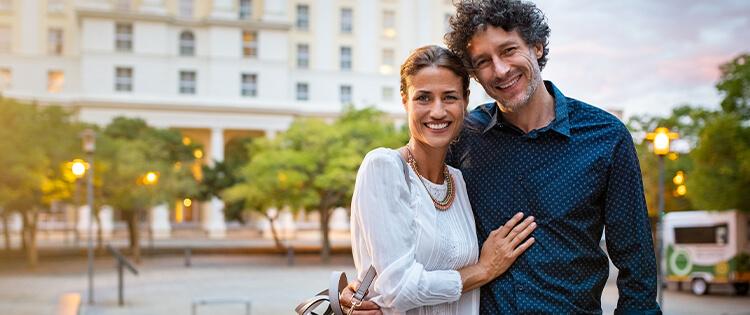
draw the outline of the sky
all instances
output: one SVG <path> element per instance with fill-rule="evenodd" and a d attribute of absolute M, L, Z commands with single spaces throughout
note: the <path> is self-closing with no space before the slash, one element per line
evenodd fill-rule
<path fill-rule="evenodd" d="M 721 98 L 714 86 L 720 76 L 719 66 L 743 52 L 750 53 L 750 0 L 721 0 L 715 1 L 673 0 L 536 0 L 536 4 L 546 15 L 551 28 L 549 61 L 542 73 L 543 79 L 553 81 L 564 94 L 602 108 L 623 110 L 625 117 L 644 114 L 657 115 L 668 115 L 673 107 L 683 104 L 692 104 L 717 109 Z"/>

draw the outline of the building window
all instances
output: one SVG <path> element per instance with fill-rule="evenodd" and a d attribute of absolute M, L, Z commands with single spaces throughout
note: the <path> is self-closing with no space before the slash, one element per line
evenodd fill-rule
<path fill-rule="evenodd" d="M 0 11 L 10 11 L 12 8 L 12 0 L 0 0 Z"/>
<path fill-rule="evenodd" d="M 297 67 L 300 68 L 305 69 L 309 68 L 309 45 L 307 44 L 297 44 Z"/>
<path fill-rule="evenodd" d="M 179 13 L 180 17 L 185 18 L 192 18 L 193 16 L 193 0 L 180 0 L 179 3 Z"/>
<path fill-rule="evenodd" d="M 0 27 L 0 53 L 9 52 L 10 52 L 11 48 L 11 31 L 9 27 Z"/>
<path fill-rule="evenodd" d="M 48 0 L 47 5 L 47 11 L 53 13 L 60 12 L 64 11 L 65 4 L 65 0 Z M 1 4 L 0 4 L 1 7 L 3 5 Z M 0 3 L 2 2 L 4 1 L 0 1 Z"/>
<path fill-rule="evenodd" d="M 179 54 L 182 56 L 193 56 L 195 53 L 195 39 L 194 34 L 190 31 L 184 31 L 180 33 L 179 44 Z"/>
<path fill-rule="evenodd" d="M 395 11 L 391 10 L 384 10 L 382 17 L 383 35 L 386 37 L 391 38 L 395 37 L 396 33 L 396 20 Z"/>
<path fill-rule="evenodd" d="M 257 96 L 257 75 L 255 74 L 243 73 L 241 77 L 242 82 L 241 83 L 241 96 L 248 96 L 253 97 Z"/>
<path fill-rule="evenodd" d="M 341 48 L 340 46 L 340 66 L 341 70 L 351 70 L 352 66 L 352 51 L 351 47 L 346 46 L 342 46 Z"/>
<path fill-rule="evenodd" d="M 307 101 L 309 98 L 308 84 L 306 83 L 297 83 L 296 86 L 296 99 L 300 101 Z"/>
<path fill-rule="evenodd" d="M 383 103 L 384 102 L 389 102 L 393 101 L 394 95 L 394 88 L 389 86 L 383 86 L 382 89 L 381 94 Z"/>
<path fill-rule="evenodd" d="M 179 94 L 196 94 L 196 71 L 180 71 L 179 90 Z"/>
<path fill-rule="evenodd" d="M 132 24 L 126 23 L 116 23 L 115 45 L 117 51 L 128 52 L 132 51 L 133 31 Z"/>
<path fill-rule="evenodd" d="M 115 73 L 115 91 L 127 92 L 131 92 L 133 89 L 133 72 L 132 68 L 128 67 L 117 67 Z"/>
<path fill-rule="evenodd" d="M 340 98 L 340 102 L 343 104 L 352 104 L 352 86 L 350 85 L 341 85 L 339 90 Z"/>
<path fill-rule="evenodd" d="M 48 71 L 48 84 L 47 91 L 50 93 L 58 93 L 63 90 L 64 82 L 64 72 L 57 70 Z"/>
<path fill-rule="evenodd" d="M 351 8 L 342 8 L 341 11 L 341 17 L 340 15 L 341 20 L 340 31 L 343 33 L 352 33 L 353 29 L 353 12 Z"/>
<path fill-rule="evenodd" d="M 239 19 L 250 19 L 252 14 L 252 1 L 250 0 L 240 0 L 239 5 Z"/>
<path fill-rule="evenodd" d="M 48 30 L 48 54 L 53 55 L 61 55 L 63 52 L 63 30 L 58 28 L 52 28 Z"/>
<path fill-rule="evenodd" d="M 382 57 L 381 55 L 382 63 L 380 69 L 382 74 L 388 74 L 392 73 L 395 66 L 395 53 L 393 49 L 390 48 L 386 48 L 382 50 Z"/>
<path fill-rule="evenodd" d="M 7 90 L 11 88 L 11 78 L 12 80 L 11 70 L 6 68 L 0 68 L 0 92 L 3 91 Z"/>
<path fill-rule="evenodd" d="M 296 8 L 296 14 L 297 16 L 296 21 L 296 25 L 297 29 L 306 31 L 309 30 L 309 6 L 304 4 L 298 4 Z"/>
<path fill-rule="evenodd" d="M 131 8 L 131 0 L 116 0 L 116 9 L 122 11 L 129 11 Z"/>
<path fill-rule="evenodd" d="M 253 31 L 242 31 L 242 41 L 243 57 L 257 57 L 258 53 L 258 44 L 257 33 Z"/>

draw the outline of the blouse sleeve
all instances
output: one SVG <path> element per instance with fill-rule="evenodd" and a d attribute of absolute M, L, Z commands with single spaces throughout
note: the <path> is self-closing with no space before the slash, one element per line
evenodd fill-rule
<path fill-rule="evenodd" d="M 417 228 L 415 220 L 416 211 L 411 206 L 409 189 L 404 178 L 403 167 L 397 156 L 384 149 L 377 149 L 366 156 L 358 172 L 352 204 L 353 215 L 356 219 L 356 224 L 360 227 L 366 248 L 378 275 L 374 283 L 374 290 L 380 295 L 372 300 L 382 307 L 392 308 L 398 311 L 404 311 L 418 307 L 457 301 L 460 297 L 462 290 L 460 274 L 454 270 L 439 270 L 427 271 L 422 264 L 416 261 Z M 411 185 L 411 189 L 417 189 L 417 185 Z"/>

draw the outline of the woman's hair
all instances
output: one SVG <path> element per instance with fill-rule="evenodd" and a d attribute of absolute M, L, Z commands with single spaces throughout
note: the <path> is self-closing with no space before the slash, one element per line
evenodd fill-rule
<path fill-rule="evenodd" d="M 469 66 L 468 44 L 477 31 L 485 30 L 489 26 L 498 27 L 508 32 L 517 30 L 520 35 L 529 47 L 542 44 L 543 50 L 542 56 L 537 59 L 540 69 L 545 67 L 548 57 L 549 50 L 548 46 L 549 42 L 550 29 L 543 13 L 533 3 L 519 0 L 463 0 L 455 3 L 456 9 L 456 15 L 450 18 L 450 25 L 451 31 L 446 34 L 444 38 L 449 49 L 460 57 Z"/>
<path fill-rule="evenodd" d="M 461 79 L 462 85 L 463 96 L 467 98 L 469 91 L 469 75 L 460 58 L 447 49 L 436 45 L 428 45 L 416 49 L 410 54 L 401 66 L 400 71 L 400 90 L 403 94 L 407 94 L 408 80 L 423 68 L 430 67 L 440 67 L 445 68 L 451 71 Z"/>

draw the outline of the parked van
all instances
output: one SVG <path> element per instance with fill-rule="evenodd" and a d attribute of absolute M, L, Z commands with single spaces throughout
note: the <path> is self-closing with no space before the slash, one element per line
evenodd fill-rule
<path fill-rule="evenodd" d="M 736 293 L 740 295 L 747 295 L 750 284 L 750 223 L 748 214 L 735 210 L 726 211 L 684 211 L 667 213 L 664 217 L 663 224 L 663 237 L 666 255 L 664 260 L 666 280 L 677 284 L 680 289 L 683 283 L 689 283 L 693 294 L 702 295 L 708 293 L 712 284 L 733 284 Z"/>

